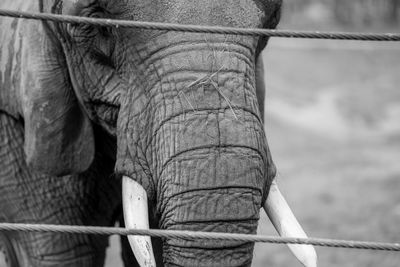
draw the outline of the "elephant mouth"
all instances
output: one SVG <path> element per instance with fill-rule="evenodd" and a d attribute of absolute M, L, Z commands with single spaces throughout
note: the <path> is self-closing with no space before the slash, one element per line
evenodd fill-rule
<path fill-rule="evenodd" d="M 149 223 L 147 194 L 144 188 L 138 183 L 127 176 L 123 176 L 122 188 L 123 207 L 125 223 L 127 229 L 149 229 Z M 297 237 L 304 238 L 306 235 L 290 209 L 278 188 L 277 184 L 273 182 L 267 199 L 263 205 L 265 211 L 279 234 L 284 237 Z M 133 252 L 140 266 L 145 267 L 155 267 L 156 263 L 153 251 L 151 240 L 149 236 L 127 236 Z M 309 262 L 314 262 L 316 258 L 316 254 L 312 246 L 296 245 L 289 245 L 289 247 L 298 259 L 306 266 L 314 266 Z"/>

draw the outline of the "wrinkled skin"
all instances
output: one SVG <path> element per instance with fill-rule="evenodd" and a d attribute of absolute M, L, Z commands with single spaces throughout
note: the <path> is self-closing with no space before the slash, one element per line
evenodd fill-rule
<path fill-rule="evenodd" d="M 110 226 L 121 217 L 121 201 L 120 176 L 126 175 L 140 183 L 148 194 L 151 226 L 166 229 L 250 233 L 256 232 L 260 209 L 275 173 L 264 132 L 262 121 L 264 94 L 263 69 L 260 54 L 268 39 L 248 36 L 184 33 L 121 28 L 101 28 L 85 25 L 54 24 L 50 22 L 27 21 L 0 18 L 0 219 L 13 222 L 93 225 Z M 76 5 L 55 0 L 32 1 L 18 0 L 2 0 L 0 7 L 14 9 L 106 18 L 239 27 L 274 28 L 279 20 L 280 0 L 201 1 L 163 0 L 80 0 Z M 99 236 L 23 232 L 9 235 L 28 266 L 102 266 L 107 238 Z M 250 266 L 254 244 L 234 241 L 206 241 L 169 239 L 163 241 L 153 239 L 158 265 L 173 266 Z M 124 261 L 135 264 L 124 241 Z"/>

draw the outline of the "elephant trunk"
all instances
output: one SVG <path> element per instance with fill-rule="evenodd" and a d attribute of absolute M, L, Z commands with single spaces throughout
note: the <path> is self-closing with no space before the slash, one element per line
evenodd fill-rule
<path fill-rule="evenodd" d="M 255 234 L 257 227 L 260 207 L 262 203 L 262 169 L 260 171 L 261 159 L 257 152 L 247 148 L 230 146 L 222 147 L 215 146 L 211 148 L 198 149 L 192 150 L 177 157 L 167 166 L 160 177 L 160 183 L 159 188 L 161 193 L 158 197 L 158 209 L 161 214 L 160 225 L 162 229 Z M 164 244 L 164 260 L 167 265 L 176 266 L 250 266 L 252 257 L 253 244 L 239 241 L 219 241 L 172 239 L 167 239 Z"/>
<path fill-rule="evenodd" d="M 183 33 L 163 36 L 164 41 L 154 42 L 155 47 L 139 48 L 143 65 L 143 75 L 133 78 L 144 91 L 132 90 L 122 104 L 119 118 L 117 171 L 137 181 L 146 190 L 150 203 L 156 203 L 160 229 L 206 231 L 252 234 L 256 232 L 259 212 L 274 174 L 274 167 L 269 155 L 255 91 L 255 54 L 257 43 L 253 38 L 214 35 L 208 40 L 201 35 Z M 164 262 L 168 266 L 247 266 L 251 264 L 253 244 L 239 241 L 215 241 L 176 239 L 166 239 L 163 248 Z M 166 47 L 158 47 L 157 43 L 165 43 L 167 39 L 171 43 Z"/>

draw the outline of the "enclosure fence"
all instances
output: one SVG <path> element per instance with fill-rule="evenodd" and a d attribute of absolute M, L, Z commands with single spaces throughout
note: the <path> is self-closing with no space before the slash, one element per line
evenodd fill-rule
<path fill-rule="evenodd" d="M 88 24 L 96 26 L 111 27 L 139 28 L 153 30 L 181 31 L 182 32 L 208 33 L 221 34 L 247 35 L 271 37 L 299 38 L 320 39 L 350 40 L 371 41 L 400 41 L 400 33 L 364 33 L 356 32 L 352 33 L 348 32 L 297 31 L 262 29 L 225 27 L 215 26 L 186 25 L 170 23 L 121 20 L 94 18 L 64 15 L 25 12 L 0 9 L 0 16 L 4 16 L 18 18 L 53 21 L 53 22 L 79 24 Z"/>
<path fill-rule="evenodd" d="M 213 240 L 225 240 L 266 243 L 283 244 L 299 244 L 332 247 L 363 249 L 391 251 L 400 251 L 400 243 L 392 243 L 370 242 L 343 240 L 312 238 L 289 238 L 261 235 L 238 234 L 226 233 L 187 231 L 148 229 L 131 229 L 111 227 L 77 226 L 65 225 L 31 224 L 0 223 L 0 231 L 17 231 L 40 232 L 54 232 L 59 233 L 82 234 L 115 235 L 142 235 L 165 238 L 180 238 L 193 241 L 198 239 Z"/>
<path fill-rule="evenodd" d="M 142 235 L 165 238 L 181 238 L 187 240 L 205 239 L 210 240 L 226 240 L 283 244 L 300 244 L 330 247 L 377 250 L 392 251 L 400 252 L 400 243 L 390 243 L 357 241 L 315 238 L 289 238 L 273 236 L 207 232 L 184 231 L 170 230 L 146 229 L 131 229 L 112 227 L 79 226 L 65 225 L 32 224 L 0 223 L 0 231 L 48 232 L 75 234 L 120 235 Z M 174 24 L 168 23 L 148 22 L 91 18 L 74 16 L 51 14 L 24 12 L 0 9 L 0 16 L 29 19 L 51 21 L 61 23 L 86 24 L 105 27 L 113 27 L 138 28 L 152 30 L 181 31 L 187 32 L 204 33 L 246 35 L 270 37 L 300 38 L 325 39 L 371 41 L 400 41 L 400 33 L 366 33 L 303 31 L 278 30 L 224 27 Z"/>

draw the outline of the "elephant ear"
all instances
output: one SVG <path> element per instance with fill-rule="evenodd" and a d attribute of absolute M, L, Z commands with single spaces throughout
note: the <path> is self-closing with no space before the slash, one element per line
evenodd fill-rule
<path fill-rule="evenodd" d="M 89 167 L 94 157 L 94 137 L 92 127 L 88 117 L 82 108 L 73 90 L 65 57 L 60 43 L 42 23 L 41 26 L 31 29 L 29 42 L 28 69 L 27 73 L 28 81 L 22 94 L 25 125 L 25 151 L 28 165 L 35 170 L 43 173 L 60 176 L 68 174 L 83 172 Z"/>

